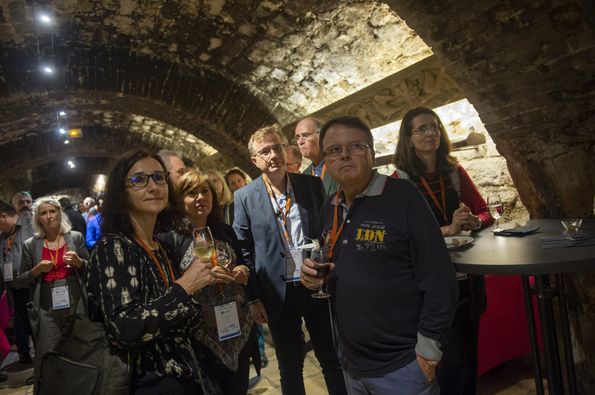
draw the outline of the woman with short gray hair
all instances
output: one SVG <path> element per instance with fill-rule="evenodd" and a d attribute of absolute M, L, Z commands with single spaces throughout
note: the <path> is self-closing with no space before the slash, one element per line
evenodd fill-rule
<path fill-rule="evenodd" d="M 88 254 L 82 233 L 71 231 L 71 226 L 67 216 L 62 213 L 58 200 L 53 197 L 42 197 L 35 201 L 32 221 L 35 235 L 24 242 L 20 269 L 17 281 L 32 287 L 34 291 L 31 308 L 33 311 L 32 330 L 36 348 L 34 377 L 36 390 L 44 385 L 40 380 L 41 361 L 45 353 L 54 346 L 61 336 L 61 331 L 72 314 L 84 311 L 83 304 L 75 305 L 81 293 L 81 282 L 76 278 L 84 269 Z"/>

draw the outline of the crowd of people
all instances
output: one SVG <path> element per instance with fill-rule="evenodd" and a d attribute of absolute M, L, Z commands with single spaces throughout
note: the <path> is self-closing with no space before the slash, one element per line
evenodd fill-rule
<path fill-rule="evenodd" d="M 442 237 L 489 227 L 493 221 L 482 198 L 466 171 L 451 154 L 449 137 L 438 115 L 429 108 L 417 107 L 406 113 L 400 127 L 392 177 L 374 170 L 374 138 L 368 126 L 358 118 L 345 116 L 322 122 L 311 117 L 298 121 L 291 146 L 276 124 L 253 132 L 247 147 L 260 176 L 251 181 L 239 168 L 222 175 L 214 170 L 202 172 L 189 166 L 181 155 L 173 151 L 148 152 L 138 151 L 124 155 L 111 170 L 102 199 L 85 198 L 76 208 L 68 198 L 40 197 L 34 201 L 28 192 L 17 193 L 11 202 L 0 200 L 0 238 L 3 285 L 14 311 L 15 341 L 21 364 L 34 364 L 34 391 L 41 394 L 52 378 L 42 373 L 45 354 L 54 350 L 74 316 L 101 323 L 106 344 L 130 369 L 127 392 L 137 394 L 245 394 L 256 381 L 249 377 L 251 360 L 258 374 L 266 364 L 262 325 L 267 324 L 274 344 L 283 394 L 305 394 L 303 370 L 306 345 L 303 329 L 305 325 L 329 394 L 474 394 L 476 385 L 479 318 L 487 305 L 483 277 L 456 274 Z M 32 362 L 29 337 L 33 340 L 36 358 Z M 303 157 L 312 162 L 301 173 Z M 331 298 L 320 297 L 326 287 Z"/>

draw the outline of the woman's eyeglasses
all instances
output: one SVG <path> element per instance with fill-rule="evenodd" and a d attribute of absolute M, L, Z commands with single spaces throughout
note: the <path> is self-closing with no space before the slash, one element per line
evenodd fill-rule
<path fill-rule="evenodd" d="M 131 187 L 137 190 L 144 188 L 148 185 L 150 177 L 158 185 L 167 185 L 168 175 L 165 171 L 157 171 L 152 174 L 147 174 L 140 172 L 127 177 L 127 179 Z"/>
<path fill-rule="evenodd" d="M 441 127 L 438 123 L 433 123 L 431 124 L 422 125 L 412 131 L 412 134 L 423 135 L 421 136 L 436 135 L 440 135 L 441 133 Z"/>

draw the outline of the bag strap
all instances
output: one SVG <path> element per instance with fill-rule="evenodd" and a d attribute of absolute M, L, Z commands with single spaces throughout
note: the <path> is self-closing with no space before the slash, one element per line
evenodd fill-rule
<path fill-rule="evenodd" d="M 88 310 L 88 298 L 86 293 L 86 289 L 83 285 L 83 283 L 76 268 L 75 267 L 74 271 L 77 283 L 80 291 L 79 296 L 75 302 L 73 312 L 70 317 L 68 324 L 62 332 L 63 336 L 71 337 L 74 329 L 75 318 L 81 298 L 83 300 L 84 312 L 84 316 L 89 317 Z"/>

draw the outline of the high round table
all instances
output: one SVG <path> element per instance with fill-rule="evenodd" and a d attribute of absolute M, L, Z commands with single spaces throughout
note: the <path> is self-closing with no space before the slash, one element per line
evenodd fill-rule
<path fill-rule="evenodd" d="M 549 394 L 564 394 L 564 387 L 561 366 L 562 361 L 558 347 L 556 328 L 556 315 L 553 308 L 553 298 L 558 298 L 560 309 L 557 319 L 562 330 L 562 337 L 569 393 L 576 394 L 576 382 L 565 295 L 563 274 L 582 271 L 595 270 L 595 246 L 544 249 L 539 238 L 544 235 L 561 235 L 564 230 L 559 219 L 540 219 L 528 221 L 527 225 L 540 227 L 538 232 L 522 237 L 507 236 L 497 236 L 492 233 L 493 227 L 474 234 L 474 243 L 450 252 L 451 259 L 459 272 L 473 274 L 521 275 L 531 347 L 536 389 L 539 395 L 543 394 L 542 376 L 539 359 L 539 350 L 537 342 L 533 306 L 531 302 L 531 294 L 537 295 L 538 306 L 541 322 L 544 356 Z M 581 231 L 595 232 L 595 217 L 583 220 Z M 535 288 L 530 287 L 528 278 L 535 275 Z M 554 280 L 552 285 L 550 278 Z"/>

